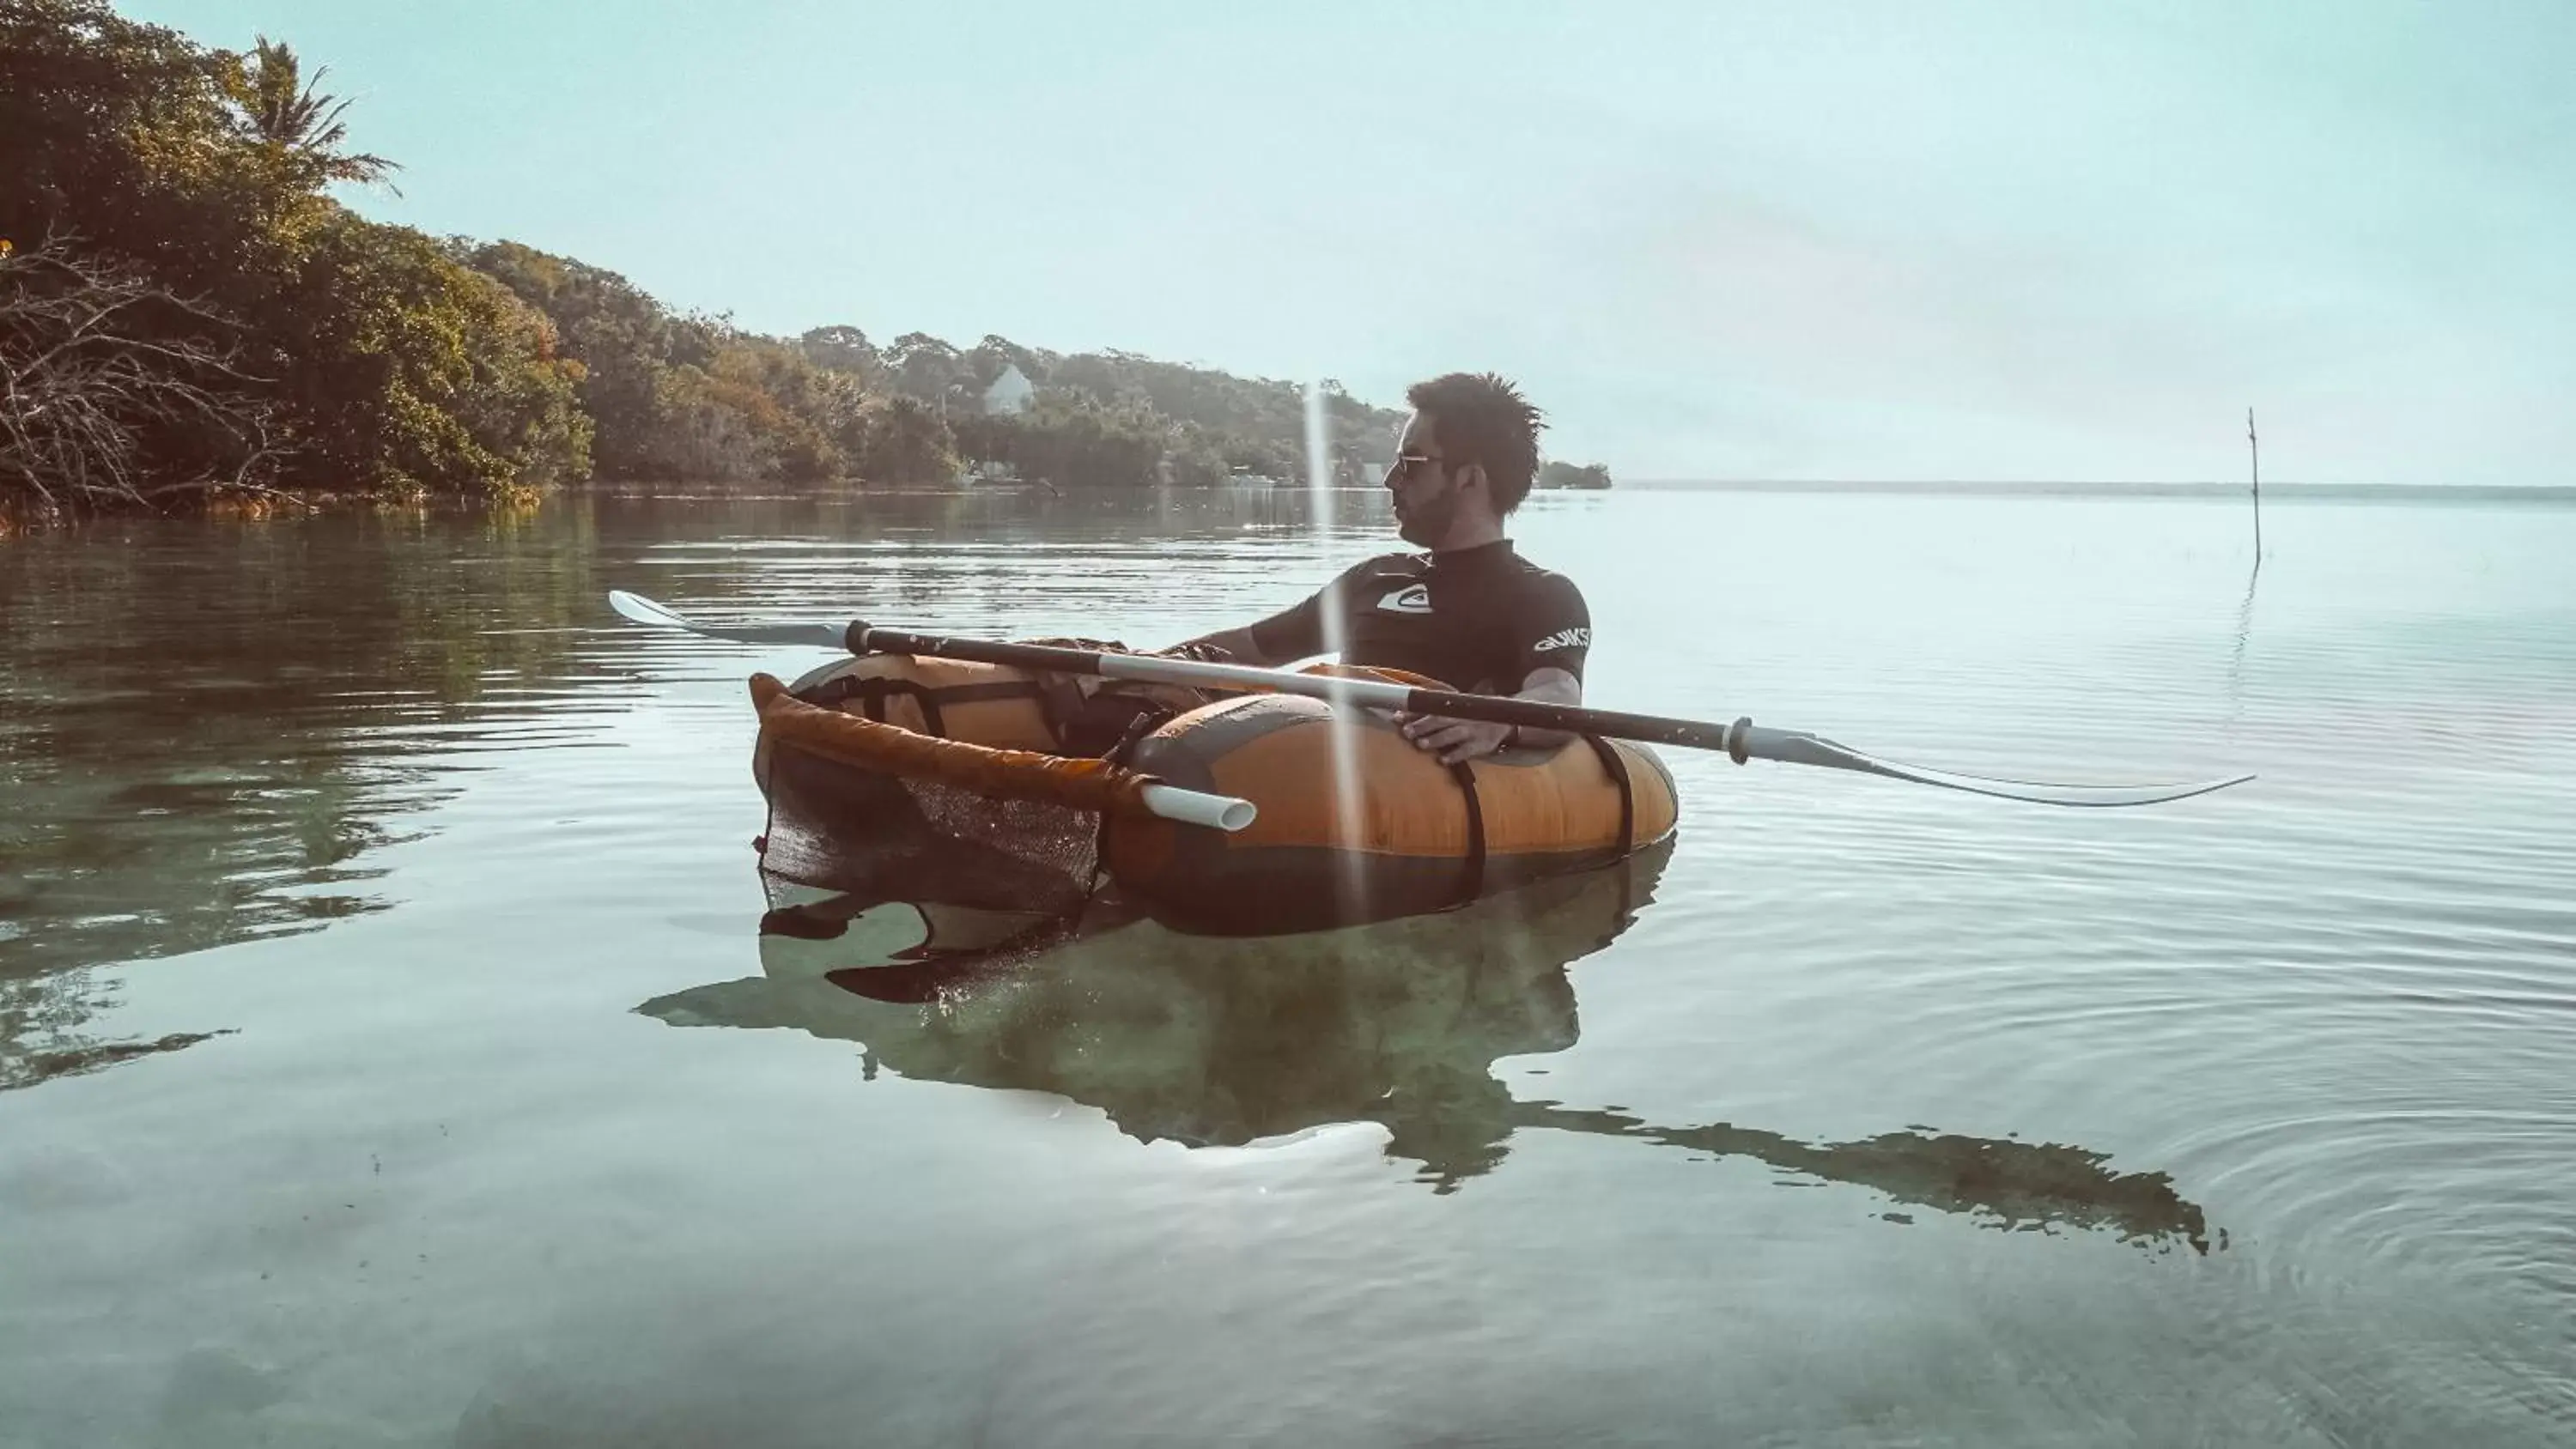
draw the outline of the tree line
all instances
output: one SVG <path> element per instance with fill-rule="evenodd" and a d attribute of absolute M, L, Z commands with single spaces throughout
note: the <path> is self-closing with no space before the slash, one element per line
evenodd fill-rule
<path fill-rule="evenodd" d="M 517 497 L 588 477 L 940 484 L 974 464 L 1064 486 L 1204 485 L 1247 474 L 1294 480 L 1304 469 L 1305 389 L 1112 351 L 1061 355 L 991 335 L 966 348 L 917 331 L 880 345 L 855 325 L 822 326 L 794 338 L 761 336 L 705 314 L 673 312 L 614 272 L 511 242 L 439 237 L 362 218 L 328 194 L 333 184 L 395 185 L 397 163 L 353 148 L 342 101 L 282 42 L 230 53 L 119 15 L 106 0 L 0 0 L 0 517 L 38 518 L 256 496 Z M 1389 460 L 1401 417 L 1325 383 L 1336 476 L 1352 482 Z M 987 411 L 985 393 L 1011 367 L 1035 390 L 1018 411 Z"/>

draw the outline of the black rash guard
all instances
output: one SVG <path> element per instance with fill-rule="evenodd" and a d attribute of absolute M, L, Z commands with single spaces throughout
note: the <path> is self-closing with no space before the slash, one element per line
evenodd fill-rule
<path fill-rule="evenodd" d="M 1267 658 L 1289 662 L 1327 652 L 1326 618 L 1342 620 L 1345 664 L 1395 668 L 1429 676 L 1468 693 L 1516 694 L 1538 668 L 1561 668 L 1580 680 L 1592 635 L 1587 606 L 1572 581 L 1518 557 L 1509 539 L 1478 547 L 1439 554 L 1399 553 L 1371 558 L 1345 571 L 1312 597 L 1250 627 L 1253 640 Z"/>

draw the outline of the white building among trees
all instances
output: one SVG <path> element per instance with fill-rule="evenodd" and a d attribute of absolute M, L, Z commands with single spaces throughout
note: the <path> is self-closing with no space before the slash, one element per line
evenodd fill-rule
<path fill-rule="evenodd" d="M 1006 364 L 1005 368 L 984 391 L 982 398 L 983 409 L 987 415 L 1014 415 L 1025 413 L 1032 405 L 1036 388 L 1015 364 Z"/>

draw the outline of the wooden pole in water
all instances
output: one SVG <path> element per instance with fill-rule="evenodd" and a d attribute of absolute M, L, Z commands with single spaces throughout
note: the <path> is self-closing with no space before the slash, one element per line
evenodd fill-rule
<path fill-rule="evenodd" d="M 2252 464 L 2252 487 L 2256 557 L 2259 564 L 2262 548 L 2260 517 L 2259 456 L 2259 442 L 2256 431 L 2254 409 L 2248 408 L 2248 426 L 2249 448 Z"/>

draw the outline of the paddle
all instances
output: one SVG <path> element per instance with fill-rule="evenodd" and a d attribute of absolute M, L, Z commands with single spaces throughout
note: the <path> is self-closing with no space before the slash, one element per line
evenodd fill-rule
<path fill-rule="evenodd" d="M 843 647 L 856 654 L 894 653 L 965 660 L 1029 669 L 1145 682 L 1298 694 L 1348 705 L 1456 719 L 1468 719 L 1724 752 L 1739 764 L 1754 759 L 1839 769 L 2029 803 L 2089 807 L 2146 805 L 2182 799 L 2246 782 L 2252 775 L 2189 783 L 2124 785 L 2065 784 L 1996 779 L 1886 762 L 1813 734 L 1755 726 L 1747 717 L 1725 724 L 1413 687 L 1388 682 L 1144 655 L 1099 652 L 905 632 L 854 621 L 838 632 L 827 626 L 700 627 L 652 600 L 612 590 L 611 606 L 630 620 L 746 643 Z"/>

